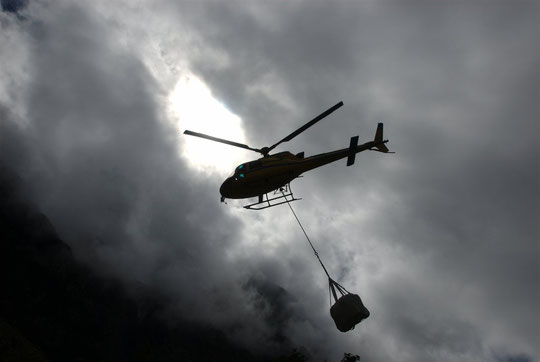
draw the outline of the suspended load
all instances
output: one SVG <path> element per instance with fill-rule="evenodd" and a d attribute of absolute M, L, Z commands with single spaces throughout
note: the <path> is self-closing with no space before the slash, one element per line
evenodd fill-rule
<path fill-rule="evenodd" d="M 335 303 L 330 309 L 330 314 L 335 323 L 337 328 L 342 332 L 346 332 L 353 329 L 359 323 L 370 316 L 370 312 L 364 305 L 360 297 L 356 294 L 349 293 L 339 284 L 330 278 L 329 279 L 330 289 L 334 297 Z M 335 289 L 339 289 L 338 290 L 342 296 L 338 299 Z"/>
<path fill-rule="evenodd" d="M 359 323 L 370 316 L 370 312 L 364 305 L 360 297 L 356 294 L 349 293 L 345 288 L 331 278 L 327 270 L 307 234 L 305 230 L 289 202 L 290 201 L 286 199 L 285 203 L 287 203 L 298 223 L 319 262 L 327 276 L 329 281 L 329 288 L 331 293 L 330 300 L 331 300 L 333 294 L 335 304 L 330 307 L 330 313 L 338 329 L 342 332 L 346 332 L 353 329 Z M 337 297 L 336 288 L 342 296 L 339 298 Z M 284 190 L 281 190 L 282 194 L 285 196 Z"/>

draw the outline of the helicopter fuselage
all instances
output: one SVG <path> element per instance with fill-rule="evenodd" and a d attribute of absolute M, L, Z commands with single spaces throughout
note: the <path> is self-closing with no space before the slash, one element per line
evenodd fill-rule
<path fill-rule="evenodd" d="M 223 198 L 234 199 L 239 199 L 255 197 L 279 189 L 304 173 L 308 171 L 338 160 L 375 147 L 385 142 L 370 141 L 364 144 L 316 155 L 304 158 L 302 153 L 295 155 L 289 152 L 282 152 L 271 155 L 249 162 L 243 163 L 236 168 L 233 175 L 226 179 L 220 187 L 220 192 Z"/>
<path fill-rule="evenodd" d="M 225 198 L 236 199 L 259 197 L 259 203 L 243 206 L 248 209 L 259 210 L 296 200 L 290 191 L 289 183 L 303 173 L 343 158 L 347 157 L 347 167 L 355 163 L 355 154 L 367 150 L 378 151 L 384 153 L 391 153 L 385 145 L 389 140 L 383 140 L 383 123 L 378 123 L 374 140 L 358 146 L 358 136 L 351 137 L 349 147 L 338 150 L 320 154 L 305 158 L 303 152 L 294 155 L 289 152 L 282 152 L 271 155 L 268 153 L 281 144 L 291 140 L 342 106 L 344 102 L 340 101 L 279 141 L 272 145 L 260 148 L 255 148 L 244 144 L 189 130 L 184 130 L 185 134 L 257 152 L 264 156 L 256 160 L 239 165 L 231 176 L 226 179 L 220 187 L 221 201 L 224 202 Z M 276 190 L 281 191 L 282 195 L 269 199 L 268 194 Z M 262 200 L 266 194 L 266 201 Z"/>

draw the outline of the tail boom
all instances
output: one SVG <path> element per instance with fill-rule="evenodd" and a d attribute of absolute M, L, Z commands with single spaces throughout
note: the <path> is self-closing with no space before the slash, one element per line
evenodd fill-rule
<path fill-rule="evenodd" d="M 347 166 L 354 164 L 356 154 L 363 151 L 370 150 L 386 153 L 391 153 L 385 145 L 388 141 L 383 139 L 383 124 L 379 122 L 376 133 L 375 139 L 360 145 L 358 145 L 358 136 L 351 137 L 349 147 L 342 149 L 312 156 L 302 159 L 302 165 L 298 169 L 298 175 L 313 169 L 338 160 L 343 158 L 347 158 Z"/>

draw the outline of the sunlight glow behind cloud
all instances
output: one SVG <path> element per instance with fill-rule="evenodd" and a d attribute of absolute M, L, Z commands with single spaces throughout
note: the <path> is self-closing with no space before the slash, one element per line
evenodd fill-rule
<path fill-rule="evenodd" d="M 181 133 L 187 129 L 245 144 L 244 132 L 241 126 L 242 121 L 239 117 L 228 110 L 224 105 L 214 98 L 209 88 L 196 76 L 189 74 L 181 77 L 169 97 L 169 102 Z M 200 138 L 182 135 L 181 140 L 181 156 L 187 160 L 189 165 L 199 171 L 211 173 L 216 172 L 224 176 L 230 173 L 236 165 L 245 161 L 249 158 L 245 151 L 234 147 Z"/>

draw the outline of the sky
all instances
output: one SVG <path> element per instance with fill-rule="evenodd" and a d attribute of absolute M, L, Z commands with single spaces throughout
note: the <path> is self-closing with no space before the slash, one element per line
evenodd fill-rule
<path fill-rule="evenodd" d="M 18 173 L 29 196 L 47 216 L 78 259 L 106 277 L 116 278 L 135 291 L 140 284 L 169 296 L 168 318 L 183 317 L 223 330 L 234 343 L 265 356 L 295 345 L 317 360 L 339 360 L 345 352 L 361 355 L 363 361 L 540 361 L 540 315 L 540 140 L 540 4 L 536 1 L 369 1 L 96 1 L 44 0 L 4 2 L 0 18 L 0 159 Z M 372 315 L 349 333 L 339 333 L 330 317 L 327 280 L 292 215 L 285 205 L 258 212 L 242 209 L 248 200 L 219 203 L 219 185 L 239 163 L 258 158 L 256 153 L 181 135 L 185 128 L 261 148 L 276 142 L 340 100 L 345 105 L 312 128 L 274 150 L 310 155 L 347 147 L 351 136 L 360 135 L 360 143 L 372 140 L 378 122 L 384 122 L 388 147 L 397 154 L 359 153 L 352 168 L 343 160 L 309 172 L 292 183 L 292 190 L 301 200 L 292 204 L 331 275 L 350 291 L 360 295 Z"/>

